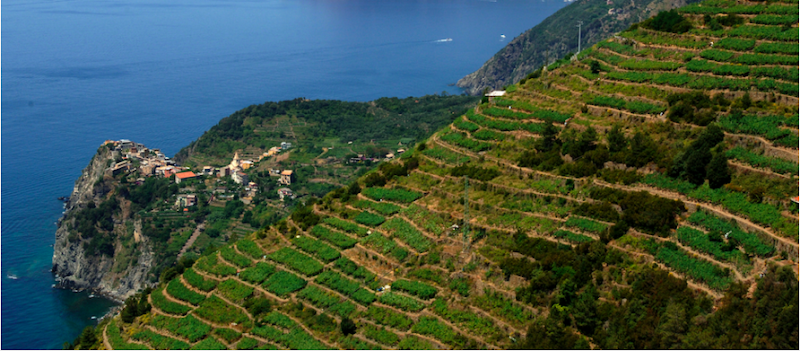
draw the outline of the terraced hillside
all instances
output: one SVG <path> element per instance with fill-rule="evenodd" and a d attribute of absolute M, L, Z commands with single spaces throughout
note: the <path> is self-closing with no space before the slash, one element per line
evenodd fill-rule
<path fill-rule="evenodd" d="M 179 267 L 171 281 L 129 302 L 121 316 L 99 325 L 106 348 L 432 349 L 583 348 L 798 348 L 798 206 L 789 199 L 798 195 L 798 2 L 713 1 L 664 13 L 579 54 L 534 73 L 502 97 L 481 104 L 395 162 L 386 163 L 348 187 L 341 188 L 296 210 L 289 218 L 198 260 L 191 268 Z"/>

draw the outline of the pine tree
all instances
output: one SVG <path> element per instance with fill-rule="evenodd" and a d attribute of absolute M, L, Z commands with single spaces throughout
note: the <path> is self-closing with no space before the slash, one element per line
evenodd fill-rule
<path fill-rule="evenodd" d="M 710 151 L 706 148 L 700 148 L 695 150 L 686 158 L 685 171 L 684 175 L 687 181 L 696 185 L 701 185 L 704 181 L 706 177 L 706 167 L 712 157 Z"/>
<path fill-rule="evenodd" d="M 722 186 L 731 182 L 731 174 L 727 162 L 727 156 L 722 152 L 718 152 L 712 159 L 708 166 L 707 174 L 706 176 L 709 181 L 709 186 L 713 189 L 721 188 Z"/>
<path fill-rule="evenodd" d="M 625 136 L 622 132 L 619 124 L 615 124 L 606 136 L 609 152 L 614 153 L 619 152 L 627 148 L 628 141 Z"/>

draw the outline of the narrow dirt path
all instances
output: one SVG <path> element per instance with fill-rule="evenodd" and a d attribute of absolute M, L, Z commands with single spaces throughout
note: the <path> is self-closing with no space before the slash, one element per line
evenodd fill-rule
<path fill-rule="evenodd" d="M 162 290 L 162 294 L 167 300 L 183 305 L 192 309 L 194 309 L 198 307 L 193 305 L 189 303 L 178 299 L 172 296 L 168 293 L 166 288 Z"/>
<path fill-rule="evenodd" d="M 106 350 L 113 350 L 113 348 L 110 342 L 109 341 L 107 334 L 108 324 L 104 327 L 102 335 L 103 337 L 103 343 Z"/>
<path fill-rule="evenodd" d="M 190 238 L 187 241 L 182 248 L 179 253 L 178 258 L 182 257 L 187 251 L 188 249 L 192 247 L 192 246 L 204 229 L 205 223 L 200 223 L 202 224 L 198 224 Z"/>
<path fill-rule="evenodd" d="M 778 177 L 786 179 L 795 179 L 799 176 L 789 176 L 782 174 L 776 172 L 768 168 L 757 168 L 739 161 L 737 160 L 729 159 L 728 164 L 733 167 L 742 169 L 762 174 L 768 177 Z"/>
<path fill-rule="evenodd" d="M 182 284 L 190 290 L 196 293 L 203 295 L 207 297 L 210 295 L 210 292 L 206 292 L 199 289 L 192 285 L 187 281 L 183 275 L 180 275 L 180 280 Z"/>

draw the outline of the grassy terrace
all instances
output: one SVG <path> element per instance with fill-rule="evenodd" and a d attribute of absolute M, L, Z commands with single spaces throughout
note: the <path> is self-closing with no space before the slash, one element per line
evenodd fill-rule
<path fill-rule="evenodd" d="M 713 0 L 678 10 L 670 23 L 690 23 L 681 30 L 648 21 L 582 52 L 576 60 L 563 59 L 509 87 L 504 98 L 484 102 L 386 166 L 360 177 L 356 186 L 343 187 L 303 207 L 287 219 L 207 256 L 150 294 L 153 311 L 128 324 L 115 319 L 106 332 L 113 348 L 158 348 L 223 347 L 316 349 L 329 348 L 634 348 L 796 348 L 796 339 L 784 336 L 778 314 L 796 301 L 798 209 L 789 199 L 798 193 L 797 1 L 759 3 Z M 351 320 L 353 333 L 342 334 Z"/>

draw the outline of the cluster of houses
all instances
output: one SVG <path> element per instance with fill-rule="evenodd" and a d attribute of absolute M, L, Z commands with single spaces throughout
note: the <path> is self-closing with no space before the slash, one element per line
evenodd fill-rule
<path fill-rule="evenodd" d="M 259 157 L 259 161 L 264 158 L 274 156 L 285 150 L 287 150 L 291 148 L 292 147 L 292 143 L 288 142 L 281 142 L 280 146 L 275 146 L 269 149 L 268 152 L 262 153 L 264 154 Z"/>
<path fill-rule="evenodd" d="M 114 164 L 106 171 L 113 175 L 134 171 L 133 166 L 133 162 L 138 162 L 138 172 L 144 176 L 159 176 L 170 177 L 178 172 L 180 168 L 176 166 L 175 162 L 161 152 L 160 149 L 150 149 L 139 143 L 136 143 L 126 139 L 122 139 L 118 141 L 106 140 L 103 145 L 113 145 L 113 150 L 122 153 L 122 161 Z"/>
<path fill-rule="evenodd" d="M 367 161 L 373 162 L 384 161 L 388 161 L 393 159 L 396 157 L 395 153 L 387 153 L 384 158 L 374 158 L 366 157 L 362 154 L 358 154 L 357 157 L 353 157 L 348 160 L 349 163 L 361 163 Z M 399 148 L 397 151 L 397 156 L 407 151 L 403 148 Z"/>
<path fill-rule="evenodd" d="M 235 183 L 244 185 L 244 198 L 252 198 L 258 192 L 258 184 L 250 181 L 249 177 L 244 171 L 254 166 L 254 161 L 241 159 L 237 151 L 230 164 L 224 167 L 218 168 L 210 166 L 204 166 L 201 172 L 196 173 L 185 167 L 181 167 L 158 149 L 150 149 L 139 143 L 133 142 L 127 139 L 105 141 L 103 145 L 111 144 L 113 150 L 121 154 L 122 161 L 113 164 L 105 171 L 114 176 L 123 173 L 127 174 L 136 171 L 144 177 L 171 177 L 175 175 L 175 184 L 202 176 L 230 177 Z M 285 186 L 291 185 L 294 179 L 294 172 L 290 170 L 269 169 L 270 176 L 279 177 L 278 183 Z M 179 194 L 174 205 L 185 208 L 197 205 L 197 200 L 196 194 Z M 290 142 L 282 142 L 279 146 L 271 147 L 269 151 L 259 156 L 259 161 L 266 157 L 274 156 L 293 147 Z M 277 191 L 282 202 L 287 197 L 294 198 L 293 191 L 286 186 Z M 136 184 L 144 183 L 145 178 L 138 178 Z"/>

